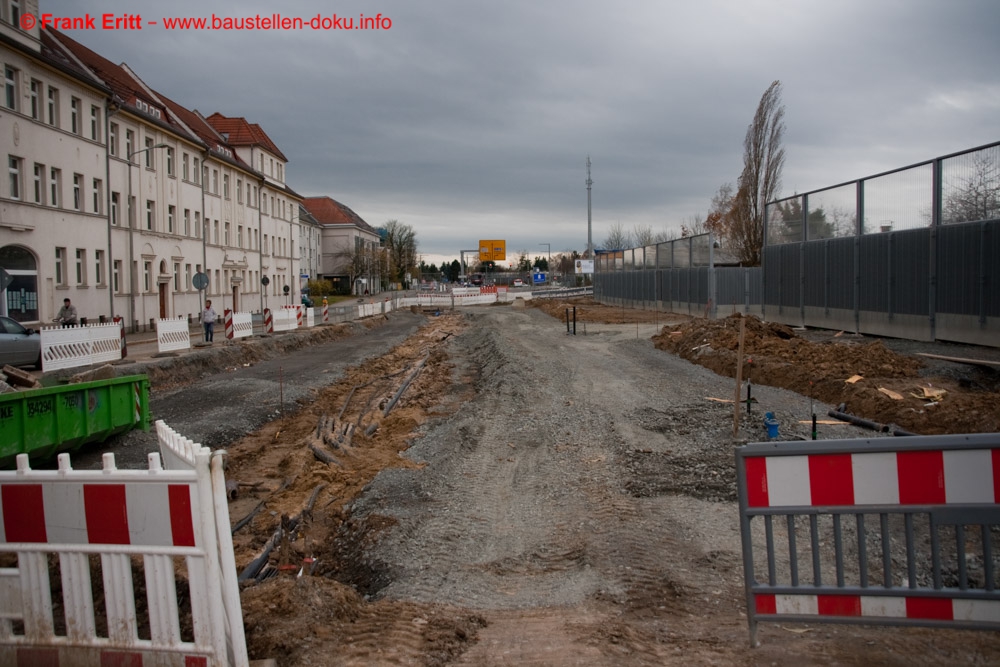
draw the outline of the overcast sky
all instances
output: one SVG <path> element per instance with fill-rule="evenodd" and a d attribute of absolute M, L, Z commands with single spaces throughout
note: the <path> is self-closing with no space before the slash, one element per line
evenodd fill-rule
<path fill-rule="evenodd" d="M 394 218 L 415 228 L 420 252 L 430 263 L 457 257 L 460 249 L 477 249 L 479 239 L 505 239 L 510 260 L 521 249 L 534 256 L 587 247 L 586 157 L 592 158 L 593 243 L 599 247 L 614 223 L 666 230 L 705 212 L 721 183 L 735 182 L 742 168 L 742 140 L 762 93 L 775 78 L 782 82 L 786 126 L 783 195 L 811 190 L 1000 140 L 1000 3 L 995 0 L 700 0 L 640 2 L 513 0 L 253 1 L 40 0 L 40 11 L 69 16 L 129 13 L 160 24 L 137 30 L 65 31 L 109 60 L 128 63 L 151 87 L 206 115 L 217 112 L 259 123 L 289 159 L 287 183 L 303 196 L 328 195 L 352 208 L 374 227 Z M 384 15 L 392 27 L 381 31 L 167 31 L 163 17 L 242 17 L 277 13 L 291 17 Z"/>

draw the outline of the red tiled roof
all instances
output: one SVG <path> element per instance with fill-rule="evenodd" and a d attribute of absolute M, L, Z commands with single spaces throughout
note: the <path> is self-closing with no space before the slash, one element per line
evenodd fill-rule
<path fill-rule="evenodd" d="M 375 230 L 351 209 L 345 205 L 327 196 L 307 197 L 303 199 L 302 204 L 307 210 L 322 225 L 334 224 L 347 224 L 356 226 L 369 233 L 378 234 Z"/>
<path fill-rule="evenodd" d="M 135 105 L 137 99 L 155 108 L 162 110 L 162 104 L 157 101 L 143 89 L 141 84 L 123 67 L 115 64 L 60 32 L 51 28 L 46 28 L 43 34 L 43 41 L 46 36 L 62 45 L 68 50 L 107 85 L 113 92 L 132 111 L 139 111 Z M 173 125 L 167 118 L 159 118 L 161 122 Z"/>
<path fill-rule="evenodd" d="M 219 133 L 227 137 L 227 143 L 234 146 L 250 146 L 259 145 L 278 157 L 287 162 L 287 159 L 258 124 L 249 123 L 244 117 L 233 118 L 224 116 L 217 112 L 206 119 Z"/>

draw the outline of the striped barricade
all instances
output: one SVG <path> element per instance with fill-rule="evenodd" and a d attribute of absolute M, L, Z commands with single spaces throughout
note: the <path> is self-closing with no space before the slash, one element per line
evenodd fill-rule
<path fill-rule="evenodd" d="M 156 324 L 158 349 L 160 353 L 182 350 L 187 350 L 191 349 L 190 331 L 187 319 L 183 317 L 174 318 L 158 319 Z"/>
<path fill-rule="evenodd" d="M 232 312 L 232 325 L 233 335 L 228 337 L 228 323 L 227 326 L 227 337 L 235 339 L 252 336 L 253 334 L 253 323 L 252 314 L 248 312 Z"/>
<path fill-rule="evenodd" d="M 41 329 L 41 354 L 43 371 L 49 371 L 115 361 L 122 359 L 122 329 L 120 324 L 108 323 L 64 328 L 50 327 Z"/>
<path fill-rule="evenodd" d="M 119 325 L 120 329 L 121 357 L 123 359 L 127 357 L 127 344 L 123 318 L 119 316 L 113 317 L 113 322 Z"/>
<path fill-rule="evenodd" d="M 736 451 L 737 477 L 749 627 L 754 646 L 758 622 L 854 622 L 1000 630 L 1000 569 L 994 564 L 996 546 L 993 534 L 1000 526 L 1000 433 L 799 443 L 764 443 L 745 446 Z"/>
<path fill-rule="evenodd" d="M 272 311 L 269 309 L 265 309 L 263 313 L 263 327 L 265 333 L 274 333 L 273 318 Z"/>
<path fill-rule="evenodd" d="M 57 471 L 30 470 L 27 455 L 18 455 L 16 472 L 0 472 L 0 552 L 16 553 L 18 567 L 3 569 L 1 579 L 4 621 L 0 623 L 0 664 L 21 667 L 37 665 L 134 665 L 151 664 L 179 667 L 248 664 L 240 608 L 224 601 L 237 594 L 234 566 L 220 565 L 220 535 L 229 536 L 228 511 L 221 472 L 221 454 L 214 455 L 199 447 L 194 465 L 184 469 L 162 469 L 159 454 L 150 454 L 148 470 L 116 470 L 113 454 L 105 454 L 103 471 L 72 471 L 69 454 L 59 454 Z M 57 554 L 62 599 L 54 601 L 50 581 L 50 559 Z M 136 600 L 133 561 L 144 571 L 145 600 Z M 136 610 L 141 603 L 146 609 L 148 638 L 141 638 Z M 90 558 L 99 556 L 101 577 L 92 580 Z M 192 637 L 182 637 L 181 619 L 190 614 Z M 60 609 L 63 630 L 57 634 L 53 608 Z M 225 530 L 218 529 L 222 511 L 226 514 Z M 221 489 L 212 486 L 216 476 L 222 481 Z M 181 598 L 178 587 L 188 592 Z"/>
<path fill-rule="evenodd" d="M 324 304 L 322 310 L 322 323 L 329 323 L 329 308 L 327 304 Z"/>

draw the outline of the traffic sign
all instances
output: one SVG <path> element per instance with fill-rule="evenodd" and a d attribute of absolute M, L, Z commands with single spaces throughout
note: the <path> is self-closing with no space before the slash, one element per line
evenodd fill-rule
<path fill-rule="evenodd" d="M 506 240 L 480 240 L 479 245 L 479 258 L 481 262 L 490 261 L 506 261 Z"/>
<path fill-rule="evenodd" d="M 202 272 L 198 272 L 193 276 L 192 281 L 193 286 L 198 290 L 202 290 L 208 287 L 209 283 L 209 278 L 206 274 Z"/>

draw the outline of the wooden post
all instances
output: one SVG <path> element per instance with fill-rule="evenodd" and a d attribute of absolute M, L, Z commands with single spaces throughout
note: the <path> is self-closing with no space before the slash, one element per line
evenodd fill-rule
<path fill-rule="evenodd" d="M 734 441 L 737 438 L 739 429 L 739 418 L 743 365 L 745 332 L 745 317 L 741 315 L 737 363 L 734 411 L 733 436 Z"/>

